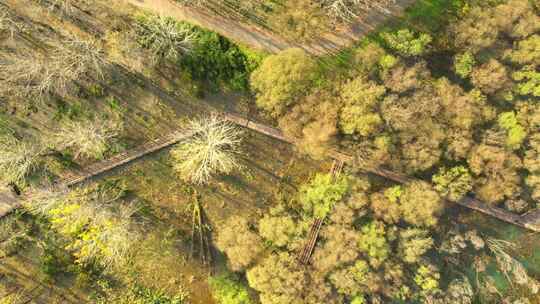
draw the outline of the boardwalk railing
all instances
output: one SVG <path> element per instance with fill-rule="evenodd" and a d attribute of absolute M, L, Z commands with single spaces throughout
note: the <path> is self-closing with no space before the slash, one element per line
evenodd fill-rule
<path fill-rule="evenodd" d="M 91 165 L 80 172 L 65 176 L 65 178 L 59 183 L 66 186 L 72 186 L 85 181 L 93 177 L 140 158 L 148 154 L 170 146 L 183 140 L 194 134 L 183 134 L 179 132 L 174 133 L 149 142 L 133 149 L 119 154 L 108 159 Z M 498 219 L 533 231 L 540 232 L 540 211 L 521 216 L 505 210 L 501 208 L 493 207 L 473 197 L 465 197 L 456 203 L 464 207 L 475 210 Z M 289 143 L 295 143 L 296 139 L 287 137 L 278 129 L 259 123 L 251 121 L 246 118 L 233 113 L 220 113 L 225 119 L 238 125 L 279 140 Z M 380 176 L 399 183 L 406 183 L 414 180 L 414 178 L 381 168 L 364 167 L 364 171 Z M 0 192 L 0 217 L 4 216 L 20 206 L 20 199 L 8 192 Z M 344 163 L 351 163 L 355 160 L 352 156 L 333 150 L 328 153 L 329 157 Z"/>

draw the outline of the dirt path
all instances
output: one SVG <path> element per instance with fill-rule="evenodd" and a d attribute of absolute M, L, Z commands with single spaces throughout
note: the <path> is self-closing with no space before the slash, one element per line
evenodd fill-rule
<path fill-rule="evenodd" d="M 173 1 L 169 0 L 125 0 L 125 1 L 138 7 L 159 14 L 186 21 L 217 32 L 222 35 L 236 42 L 247 45 L 254 48 L 272 53 L 291 47 L 299 47 L 314 55 L 320 55 L 337 52 L 343 48 L 349 46 L 354 42 L 358 40 L 388 19 L 387 18 L 401 14 L 404 9 L 415 1 L 413 0 L 396 0 L 396 4 L 386 11 L 375 10 L 368 16 L 349 27 L 324 34 L 315 42 L 307 44 L 301 44 L 289 41 L 270 31 L 254 25 L 247 24 L 211 14 L 202 10 L 181 6 Z"/>

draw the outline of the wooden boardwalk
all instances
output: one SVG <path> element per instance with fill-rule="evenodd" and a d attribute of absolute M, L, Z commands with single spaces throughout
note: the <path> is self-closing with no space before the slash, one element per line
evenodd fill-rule
<path fill-rule="evenodd" d="M 308 264 L 318 239 L 321 227 L 324 222 L 324 218 L 316 218 L 313 223 L 307 238 L 308 240 L 299 256 L 300 263 L 304 264 Z M 340 175 L 344 167 L 344 162 L 339 159 L 334 159 L 331 169 L 331 175 L 334 180 Z"/>
<path fill-rule="evenodd" d="M 175 132 L 149 142 L 133 149 L 96 163 L 80 171 L 65 176 L 59 183 L 59 185 L 68 187 L 76 185 L 94 177 L 147 155 L 177 143 L 193 135 L 180 132 Z M 491 206 L 475 198 L 467 196 L 456 203 L 464 207 L 475 210 L 498 219 L 536 232 L 540 232 L 540 210 L 532 212 L 523 216 L 507 211 L 501 208 Z M 224 118 L 231 122 L 254 131 L 288 143 L 295 143 L 295 139 L 284 136 L 282 132 L 275 128 L 249 120 L 249 119 L 233 113 L 220 113 Z M 20 207 L 20 199 L 9 192 L 0 192 L 0 218 Z M 399 183 L 406 183 L 414 180 L 414 178 L 381 168 L 373 168 L 365 167 L 364 171 L 380 176 Z M 343 164 L 352 163 L 354 160 L 352 156 L 334 150 L 329 152 L 329 157 L 342 162 Z"/>

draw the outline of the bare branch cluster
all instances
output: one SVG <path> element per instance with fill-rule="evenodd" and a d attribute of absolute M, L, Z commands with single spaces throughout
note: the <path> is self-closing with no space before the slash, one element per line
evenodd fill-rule
<path fill-rule="evenodd" d="M 321 0 L 321 4 L 330 16 L 338 20 L 346 22 L 351 22 L 355 19 L 359 18 L 362 14 L 374 10 L 378 10 L 389 14 L 388 6 L 396 2 L 393 0 L 378 0 L 374 1 L 366 0 Z"/>
<path fill-rule="evenodd" d="M 195 34 L 190 26 L 178 22 L 172 18 L 161 16 L 145 15 L 138 18 L 135 29 L 138 36 L 139 43 L 145 48 L 152 51 L 154 60 L 158 61 L 162 59 L 176 60 L 180 57 L 182 53 L 186 53 L 190 51 L 195 37 Z"/>
<path fill-rule="evenodd" d="M 237 128 L 234 124 L 216 115 L 192 120 L 189 125 L 188 132 L 193 132 L 193 136 L 180 144 L 171 151 L 171 155 L 175 161 L 174 168 L 181 177 L 196 184 L 206 184 L 214 174 L 219 173 L 227 174 L 240 167 L 237 157 L 240 153 L 241 135 L 241 130 Z"/>
<path fill-rule="evenodd" d="M 60 43 L 56 43 L 50 52 L 50 56 L 44 57 L 24 55 L 12 55 L 5 58 L 0 58 L 0 96 L 16 96 L 26 98 L 35 98 L 42 99 L 52 93 L 65 94 L 68 90 L 70 84 L 79 79 L 86 73 L 92 73 L 101 78 L 103 77 L 103 69 L 106 63 L 102 51 L 95 42 L 72 39 L 69 39 Z"/>

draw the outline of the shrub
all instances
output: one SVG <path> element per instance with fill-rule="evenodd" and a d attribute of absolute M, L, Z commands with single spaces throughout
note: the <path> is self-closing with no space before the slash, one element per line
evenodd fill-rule
<path fill-rule="evenodd" d="M 404 56 L 419 56 L 424 54 L 427 50 L 428 45 L 431 43 L 432 39 L 430 35 L 423 33 L 416 34 L 408 29 L 403 29 L 392 33 L 383 33 L 382 37 L 390 48 L 396 51 L 400 54 Z"/>
<path fill-rule="evenodd" d="M 229 275 L 221 275 L 219 276 L 209 277 L 208 281 L 214 298 L 218 304 L 250 304 L 254 303 L 250 297 L 247 288 Z"/>
<path fill-rule="evenodd" d="M 331 174 L 317 174 L 309 183 L 301 186 L 300 191 L 300 201 L 303 205 L 305 211 L 316 218 L 324 218 L 331 210 L 336 203 L 340 201 L 349 189 L 348 180 L 346 177 L 341 177 L 334 180 Z"/>
<path fill-rule="evenodd" d="M 315 61 L 301 49 L 293 48 L 284 51 L 280 53 L 266 58 L 259 67 L 251 76 L 251 85 L 257 95 L 257 105 L 261 108 L 277 116 L 279 116 L 286 107 L 292 105 L 299 96 L 306 93 L 315 77 L 318 67 Z"/>
<path fill-rule="evenodd" d="M 216 115 L 191 120 L 185 133 L 192 133 L 193 135 L 173 148 L 170 153 L 174 161 L 173 168 L 178 173 L 181 178 L 196 184 L 203 184 L 208 183 L 212 176 L 216 174 L 228 174 L 240 167 L 237 157 L 240 153 L 241 131 L 233 124 Z"/>

